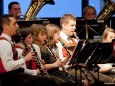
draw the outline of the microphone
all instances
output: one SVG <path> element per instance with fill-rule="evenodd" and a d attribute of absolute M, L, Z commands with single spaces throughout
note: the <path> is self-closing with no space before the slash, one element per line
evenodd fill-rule
<path fill-rule="evenodd" d="M 17 17 L 24 16 L 24 14 L 23 16 L 20 12 L 19 14 L 18 12 Z"/>

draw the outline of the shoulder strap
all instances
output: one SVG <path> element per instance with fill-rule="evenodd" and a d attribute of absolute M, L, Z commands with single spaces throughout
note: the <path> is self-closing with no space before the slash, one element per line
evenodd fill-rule
<path fill-rule="evenodd" d="M 77 44 L 77 43 L 72 37 L 71 39 L 72 43 L 67 43 L 62 37 L 61 39 L 65 45 L 66 45 L 68 49 L 73 50 L 74 48 Z M 73 47 L 73 48 L 72 49 L 72 47 Z"/>
<path fill-rule="evenodd" d="M 7 40 L 8 41 L 5 37 L 1 37 L 0 35 L 0 40 Z"/>
<path fill-rule="evenodd" d="M 16 43 L 15 48 L 25 49 L 23 47 L 17 44 Z"/>
<path fill-rule="evenodd" d="M 4 37 L 0 36 L 0 40 L 5 40 L 8 41 L 13 47 L 13 44 L 8 40 Z"/>
<path fill-rule="evenodd" d="M 4 37 L 0 36 L 0 40 L 6 40 L 7 41 L 11 44 L 14 57 L 13 55 L 13 59 L 15 60 L 19 59 L 17 57 L 18 54 L 16 50 L 14 45 L 8 40 Z"/>

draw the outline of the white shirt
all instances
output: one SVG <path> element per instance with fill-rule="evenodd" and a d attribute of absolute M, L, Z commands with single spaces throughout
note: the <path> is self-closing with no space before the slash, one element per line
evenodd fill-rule
<path fill-rule="evenodd" d="M 21 67 L 25 64 L 25 60 L 23 58 L 18 60 L 14 60 L 13 57 L 12 47 L 11 44 L 7 41 L 8 39 L 12 44 L 11 37 L 7 35 L 2 33 L 1 36 L 6 38 L 7 40 L 1 40 L 0 41 L 0 57 L 3 64 L 4 69 L 8 72 L 9 71 L 15 70 Z"/>
<path fill-rule="evenodd" d="M 23 67 L 25 69 L 24 72 L 28 74 L 35 75 L 37 75 L 37 71 L 35 70 L 28 69 L 26 68 L 26 64 L 24 64 Z M 35 44 L 32 44 L 34 47 L 38 55 L 38 58 L 41 58 L 41 55 L 39 46 Z M 18 50 L 18 55 L 19 59 L 20 59 L 25 57 L 21 57 L 23 50 L 20 48 L 16 48 L 17 52 Z"/>
<path fill-rule="evenodd" d="M 63 60 L 65 59 L 63 56 L 62 48 L 63 48 L 62 44 L 59 42 L 57 43 L 56 43 L 58 51 L 59 51 L 59 58 Z M 60 37 L 68 43 L 72 42 L 72 40 L 68 40 L 68 36 L 64 33 L 61 31 L 60 33 Z M 77 42 L 77 40 L 75 39 L 73 40 Z"/>

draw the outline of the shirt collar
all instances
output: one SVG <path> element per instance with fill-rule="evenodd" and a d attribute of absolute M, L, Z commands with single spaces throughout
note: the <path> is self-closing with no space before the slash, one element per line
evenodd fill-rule
<path fill-rule="evenodd" d="M 68 40 L 68 36 L 63 32 L 61 30 L 60 34 L 61 38 L 65 40 L 67 43 L 71 43 L 72 42 L 71 38 L 70 40 Z"/>
<path fill-rule="evenodd" d="M 60 34 L 61 38 L 62 36 L 64 40 L 67 40 L 68 38 L 68 36 L 64 33 L 61 31 Z"/>

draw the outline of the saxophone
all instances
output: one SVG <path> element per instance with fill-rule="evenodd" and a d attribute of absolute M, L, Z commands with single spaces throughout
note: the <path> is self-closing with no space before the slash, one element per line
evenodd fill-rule
<path fill-rule="evenodd" d="M 101 19 L 106 20 L 110 18 L 115 12 L 115 3 L 113 1 L 109 0 L 107 0 L 104 7 L 100 13 L 98 14 L 97 19 Z"/>
<path fill-rule="evenodd" d="M 28 9 L 27 10 L 27 11 L 23 19 L 24 20 L 33 20 L 37 14 L 44 5 L 48 3 L 50 4 L 54 4 L 54 1 L 52 0 L 31 0 L 31 2 Z"/>

